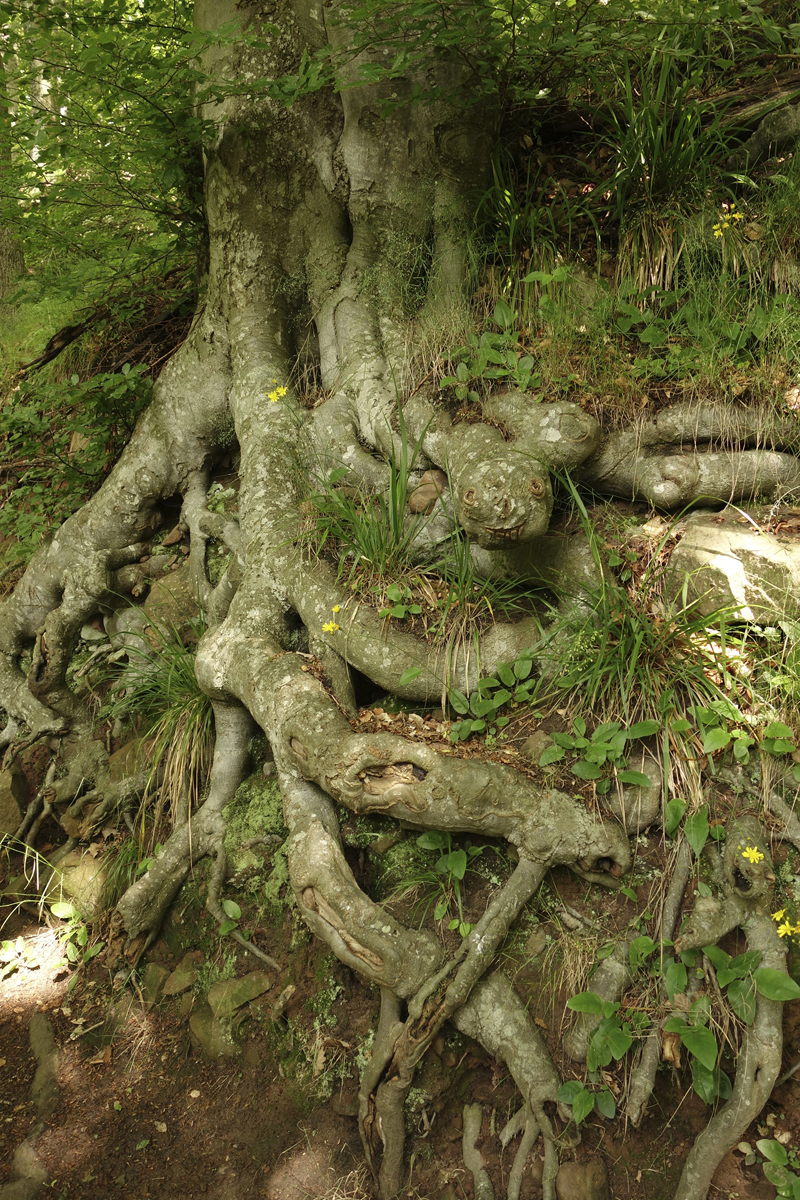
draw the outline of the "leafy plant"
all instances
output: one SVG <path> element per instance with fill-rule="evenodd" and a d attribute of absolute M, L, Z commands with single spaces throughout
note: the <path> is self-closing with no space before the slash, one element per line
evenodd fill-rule
<path fill-rule="evenodd" d="M 315 546 L 319 554 L 327 547 L 337 555 L 339 577 L 345 573 L 345 564 L 349 560 L 349 581 L 361 566 L 378 580 L 395 579 L 410 564 L 416 537 L 426 518 L 421 515 L 407 520 L 408 476 L 413 469 L 420 450 L 421 441 L 410 447 L 402 409 L 398 405 L 399 449 L 393 442 L 389 455 L 389 481 L 386 491 L 375 495 L 365 490 L 338 486 L 348 474 L 347 468 L 339 467 L 325 474 L 307 500 L 313 515 L 313 529 L 302 538 Z"/>
<path fill-rule="evenodd" d="M 764 1176 L 776 1189 L 778 1196 L 790 1200 L 800 1200 L 800 1161 L 795 1150 L 787 1147 L 775 1139 L 759 1139 L 756 1143 L 756 1148 L 765 1160 L 762 1164 Z M 746 1162 L 757 1161 L 749 1143 L 740 1143 L 738 1149 L 746 1154 Z"/>
<path fill-rule="evenodd" d="M 141 808 L 143 828 L 145 807 L 149 797 L 158 788 L 158 798 L 152 824 L 154 841 L 162 812 L 167 811 L 174 826 L 181 814 L 188 815 L 197 804 L 210 767 L 213 748 L 213 708 L 210 700 L 200 687 L 195 676 L 193 648 L 185 644 L 181 631 L 172 623 L 154 623 L 146 630 L 153 652 L 137 647 L 128 648 L 128 664 L 112 690 L 113 698 L 108 710 L 111 717 L 141 717 L 141 743 L 148 746 L 148 787 Z M 205 630 L 203 617 L 186 622 L 193 642 L 197 642 Z"/>
<path fill-rule="evenodd" d="M 22 464 L 8 482 L 0 483 L 0 536 L 11 539 L 3 549 L 7 559 L 27 559 L 45 534 L 71 514 L 97 489 L 130 437 L 137 417 L 149 401 L 152 386 L 144 365 L 132 367 L 126 363 L 119 373 L 98 373 L 83 381 L 74 373 L 68 381 L 44 384 L 41 380 L 22 380 L 0 409 L 0 438 L 7 461 Z"/>
<path fill-rule="evenodd" d="M 390 583 L 386 589 L 386 596 L 389 604 L 378 612 L 379 617 L 398 619 L 403 619 L 409 615 L 419 615 L 422 610 L 419 604 L 412 603 L 412 593 L 410 587 L 395 583 Z"/>
<path fill-rule="evenodd" d="M 495 305 L 493 319 L 500 332 L 485 331 L 481 334 L 468 334 L 467 345 L 454 353 L 453 357 L 457 364 L 455 375 L 442 377 L 440 387 L 453 387 L 457 398 L 462 401 L 478 402 L 494 381 L 505 380 L 522 391 L 541 386 L 542 378 L 536 372 L 535 360 L 522 346 L 520 333 L 514 329 L 520 315 L 501 298 Z M 542 399 L 541 392 L 535 399 Z"/>
<path fill-rule="evenodd" d="M 467 937 L 473 926 L 464 919 L 462 903 L 462 884 L 470 861 L 479 855 L 485 847 L 468 845 L 466 849 L 460 847 L 454 848 L 450 832 L 426 831 L 415 840 L 419 849 L 437 851 L 439 856 L 433 868 L 410 872 L 393 896 L 400 899 L 421 886 L 432 888 L 434 893 L 424 904 L 423 919 L 435 898 L 434 919 L 438 921 L 447 919 L 452 902 L 456 903 L 457 915 L 448 919 L 448 929 L 459 932 L 462 937 Z"/>
<path fill-rule="evenodd" d="M 652 787 L 652 781 L 644 772 L 628 769 L 626 747 L 629 742 L 649 737 L 661 731 L 662 721 L 653 719 L 638 722 L 626 729 L 618 721 L 600 724 L 588 738 L 586 721 L 580 716 L 573 720 L 573 734 L 555 732 L 552 736 L 554 744 L 544 749 L 538 764 L 543 767 L 562 760 L 569 750 L 578 758 L 571 769 L 579 779 L 595 781 L 597 793 L 606 794 L 609 790 L 613 780 L 629 786 Z M 607 767 L 613 768 L 613 778 L 603 769 Z"/>
<path fill-rule="evenodd" d="M 500 709 L 511 703 L 517 705 L 529 702 L 534 690 L 534 680 L 530 679 L 533 663 L 533 650 L 521 653 L 512 666 L 504 662 L 497 663 L 496 674 L 479 680 L 476 690 L 468 697 L 457 689 L 450 689 L 448 693 L 449 705 L 464 719 L 453 724 L 449 738 L 454 742 L 467 740 L 473 734 L 501 730 L 509 723 L 510 718 L 506 715 L 498 716 Z"/>
<path fill-rule="evenodd" d="M 576 1125 L 580 1125 L 595 1109 L 604 1117 L 612 1120 L 616 1114 L 616 1105 L 614 1097 L 609 1088 L 605 1085 L 596 1090 L 589 1090 L 581 1081 L 571 1080 L 563 1084 L 558 1090 L 557 1099 L 562 1103 L 572 1107 L 572 1117 Z"/>

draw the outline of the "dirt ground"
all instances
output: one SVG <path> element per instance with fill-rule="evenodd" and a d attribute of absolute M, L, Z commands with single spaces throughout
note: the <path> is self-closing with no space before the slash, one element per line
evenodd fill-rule
<path fill-rule="evenodd" d="M 8 1180 L 12 1154 L 37 1122 L 29 1091 L 36 1065 L 28 1041 L 29 1018 L 37 1009 L 48 1013 L 60 1049 L 58 1106 L 35 1143 L 59 1200 L 212 1198 L 216 1200 L 364 1199 L 371 1195 L 354 1115 L 360 1053 L 377 1021 L 377 997 L 318 943 L 292 935 L 291 920 L 259 931 L 259 944 L 285 966 L 264 995 L 241 1011 L 235 1056 L 208 1060 L 190 1029 L 190 1017 L 203 1003 L 202 986 L 151 1004 L 142 986 L 145 971 L 127 982 L 108 971 L 100 955 L 78 974 L 63 966 L 58 932 L 17 911 L 3 928 L 3 940 L 21 937 L 31 953 L 0 985 L 0 1184 Z M 497 1134 L 520 1103 L 508 1076 L 479 1046 L 447 1030 L 430 1050 L 409 1099 L 407 1158 L 410 1173 L 404 1195 L 422 1200 L 472 1200 L 472 1180 L 461 1158 L 461 1110 L 466 1101 L 485 1105 L 481 1148 L 499 1197 L 503 1196 L 518 1139 L 502 1150 Z M 581 1069 L 565 1059 L 560 1047 L 566 999 L 574 989 L 584 931 L 568 929 L 570 912 L 601 923 L 604 931 L 625 927 L 636 909 L 643 913 L 665 858 L 662 841 L 652 837 L 640 847 L 636 903 L 618 893 L 599 895 L 564 870 L 550 875 L 540 919 L 521 928 L 500 965 L 514 975 L 565 1079 L 582 1077 Z M 621 1200 L 668 1200 L 674 1192 L 687 1152 L 711 1112 L 690 1089 L 690 1080 L 665 1065 L 645 1121 L 639 1131 L 595 1114 L 583 1125 L 577 1160 L 602 1159 L 608 1171 L 611 1196 Z M 191 947 L 209 946 L 214 929 L 202 906 L 179 902 L 149 960 L 172 970 Z M 746 1167 L 742 1153 L 730 1153 L 717 1174 L 712 1200 L 764 1200 L 775 1195 L 758 1164 Z M 800 1140 L 800 1075 L 778 1088 L 747 1139 L 788 1132 L 795 1146 Z M 217 950 L 200 949 L 193 959 L 200 968 L 225 966 L 237 976 L 262 968 L 260 962 L 217 941 Z M 800 1055 L 800 1014 L 786 1005 L 786 1067 Z M 541 1157 L 534 1151 L 523 1182 L 523 1200 L 540 1197 Z M 488 883 L 481 878 L 468 896 L 477 911 L 485 905 Z M 295 989 L 281 1017 L 273 1019 L 272 1006 L 290 983 Z M 625 1062 L 604 1077 L 614 1093 L 622 1093 Z"/>

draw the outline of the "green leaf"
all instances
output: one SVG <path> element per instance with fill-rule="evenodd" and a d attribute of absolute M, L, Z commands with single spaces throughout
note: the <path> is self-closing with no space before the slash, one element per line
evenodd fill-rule
<path fill-rule="evenodd" d="M 462 692 L 456 689 L 451 689 L 448 693 L 448 701 L 453 710 L 462 715 L 466 714 L 469 710 L 469 700 Z"/>
<path fill-rule="evenodd" d="M 543 767 L 548 765 L 554 762 L 562 760 L 565 756 L 565 750 L 556 744 L 547 747 L 542 753 L 539 760 L 539 765 Z"/>
<path fill-rule="evenodd" d="M 557 1099 L 560 1103 L 572 1106 L 576 1095 L 583 1090 L 583 1084 L 576 1080 L 569 1080 L 560 1087 L 557 1093 Z"/>
<path fill-rule="evenodd" d="M 638 722 L 631 726 L 626 732 L 629 739 L 640 739 L 651 736 L 659 731 L 661 727 L 661 721 L 654 719 L 650 719 Z"/>
<path fill-rule="evenodd" d="M 514 664 L 514 674 L 517 680 L 525 680 L 530 674 L 532 669 L 533 663 L 531 658 L 518 658 Z"/>
<path fill-rule="evenodd" d="M 610 1120 L 615 1118 L 616 1113 L 616 1106 L 614 1098 L 608 1087 L 604 1087 L 602 1090 L 595 1094 L 595 1106 L 602 1116 Z"/>
<path fill-rule="evenodd" d="M 675 733 L 680 733 L 685 732 L 692 728 L 691 722 L 684 718 L 680 718 L 670 723 L 670 730 Z"/>
<path fill-rule="evenodd" d="M 618 773 L 618 779 L 624 784 L 641 787 L 653 787 L 653 782 L 648 776 L 641 772 L 633 770 L 627 770 Z"/>
<path fill-rule="evenodd" d="M 638 898 L 635 889 L 628 887 L 624 887 L 621 889 L 621 893 L 631 900 L 636 902 Z"/>
<path fill-rule="evenodd" d="M 633 1043 L 633 1038 L 627 1030 L 615 1027 L 608 1030 L 607 1037 L 608 1046 L 614 1059 L 618 1061 L 622 1059 L 630 1047 Z"/>
<path fill-rule="evenodd" d="M 709 828 L 706 804 L 700 810 L 687 819 L 684 828 L 685 836 L 696 856 L 699 856 L 708 838 Z"/>
<path fill-rule="evenodd" d="M 730 744 L 731 736 L 726 730 L 720 727 L 716 727 L 707 730 L 704 735 L 703 744 L 703 749 L 706 754 L 713 754 L 725 748 Z"/>
<path fill-rule="evenodd" d="M 686 989 L 688 979 L 686 969 L 684 965 L 674 960 L 670 960 L 667 965 L 663 973 L 664 982 L 671 1003 L 676 993 L 683 993 Z"/>
<path fill-rule="evenodd" d="M 708 958 L 715 970 L 721 970 L 727 968 L 732 960 L 730 955 L 716 945 L 703 946 L 703 952 Z"/>
<path fill-rule="evenodd" d="M 602 773 L 600 767 L 593 763 L 584 760 L 580 760 L 572 766 L 572 773 L 582 780 L 595 780 L 601 778 Z"/>
<path fill-rule="evenodd" d="M 632 969 L 636 970 L 647 957 L 655 951 L 656 945 L 652 938 L 647 935 L 643 935 L 634 939 L 631 943 L 629 949 L 629 958 Z"/>
<path fill-rule="evenodd" d="M 764 731 L 764 736 L 769 738 L 790 739 L 794 736 L 791 728 L 780 722 L 771 722 Z"/>
<path fill-rule="evenodd" d="M 602 1013 L 603 1009 L 603 1002 L 601 997 L 595 993 L 591 992 L 584 992 L 579 993 L 567 1000 L 567 1007 L 574 1011 L 583 1013 L 598 1014 Z"/>
<path fill-rule="evenodd" d="M 235 901 L 228 899 L 222 901 L 222 908 L 228 917 L 238 921 L 241 916 L 241 910 L 239 906 Z"/>
<path fill-rule="evenodd" d="M 699 1026 L 687 1026 L 680 1034 L 680 1038 L 686 1049 L 698 1059 L 709 1071 L 713 1071 L 716 1065 L 718 1050 L 716 1039 L 710 1029 Z"/>
<path fill-rule="evenodd" d="M 461 880 L 464 878 L 468 861 L 466 851 L 462 849 L 458 849 L 449 853 L 444 859 L 448 873 L 454 878 Z"/>
<path fill-rule="evenodd" d="M 736 1016 L 746 1024 L 751 1025 L 755 1019 L 756 1009 L 756 988 L 754 979 L 736 979 L 727 987 L 727 997 L 731 1007 Z"/>
<path fill-rule="evenodd" d="M 760 968 L 755 973 L 755 984 L 759 993 L 769 1000 L 778 1001 L 788 1001 L 800 997 L 800 987 L 790 976 L 779 970 L 768 968 Z"/>
<path fill-rule="evenodd" d="M 597 727 L 591 736 L 591 742 L 596 743 L 606 741 L 619 731 L 621 727 L 619 722 L 608 722 Z"/>
<path fill-rule="evenodd" d="M 447 913 L 448 905 L 447 901 L 440 901 L 434 910 L 434 919 L 437 921 L 442 920 Z"/>
<path fill-rule="evenodd" d="M 146 1138 L 139 1141 L 136 1146 L 136 1150 L 140 1150 L 145 1148 L 150 1144 L 150 1139 Z"/>
<path fill-rule="evenodd" d="M 682 821 L 687 806 L 685 801 L 676 798 L 667 802 L 665 806 L 665 829 L 669 837 L 672 836 Z"/>
<path fill-rule="evenodd" d="M 497 674 L 501 682 L 507 687 L 513 687 L 515 684 L 515 677 L 513 672 L 507 664 L 503 663 L 499 663 L 496 668 Z"/>
<path fill-rule="evenodd" d="M 582 717 L 576 717 L 573 721 L 573 727 L 580 737 L 584 737 L 587 729 L 586 722 Z"/>
<path fill-rule="evenodd" d="M 551 736 L 556 744 L 565 748 L 574 749 L 576 744 L 575 738 L 571 735 L 561 732 L 556 731 Z"/>
<path fill-rule="evenodd" d="M 595 1100 L 593 1093 L 583 1088 L 574 1098 L 572 1107 L 573 1115 L 576 1125 L 579 1125 L 593 1111 Z"/>
<path fill-rule="evenodd" d="M 399 680 L 399 686 L 404 686 L 418 677 L 422 672 L 422 667 L 412 667 L 405 671 L 401 676 Z"/>
<path fill-rule="evenodd" d="M 761 1139 L 756 1142 L 756 1147 L 767 1161 L 782 1166 L 787 1165 L 789 1160 L 787 1151 L 783 1145 L 773 1139 Z"/>
<path fill-rule="evenodd" d="M 235 920 L 229 919 L 224 921 L 220 927 L 220 936 L 224 937 L 235 929 L 237 928 L 238 922 Z"/>
<path fill-rule="evenodd" d="M 65 901 L 58 901 L 50 906 L 52 913 L 61 919 L 68 920 L 76 917 L 79 915 L 72 903 Z"/>

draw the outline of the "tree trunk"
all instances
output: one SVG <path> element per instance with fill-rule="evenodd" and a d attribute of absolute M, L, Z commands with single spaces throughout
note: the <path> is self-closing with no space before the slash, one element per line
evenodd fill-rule
<path fill-rule="evenodd" d="M 527 1105 L 527 1132 L 538 1126 L 546 1141 L 545 1195 L 553 1196 L 554 1112 L 558 1079 L 536 1030 L 507 982 L 482 980 L 508 929 L 554 863 L 572 864 L 588 878 L 615 881 L 631 860 L 627 837 L 619 825 L 598 822 L 571 798 L 537 786 L 509 767 L 449 755 L 393 735 L 364 736 L 348 718 L 353 699 L 345 663 L 403 697 L 421 700 L 439 697 L 446 682 L 440 653 L 415 636 L 398 632 L 350 594 L 332 569 L 298 549 L 306 481 L 344 463 L 356 485 L 385 490 L 402 441 L 397 415 L 417 329 L 438 330 L 465 304 L 466 252 L 474 200 L 487 176 L 496 115 L 490 109 L 418 104 L 383 105 L 410 96 L 413 87 L 470 86 L 468 70 L 456 60 L 432 59 L 417 77 L 353 86 L 366 55 L 347 59 L 351 30 L 338 3 L 197 0 L 196 24 L 205 31 L 239 21 L 255 39 L 209 49 L 205 68 L 224 82 L 295 73 L 303 53 L 332 43 L 341 56 L 340 91 L 320 90 L 286 108 L 268 99 L 229 95 L 205 106 L 218 131 L 206 155 L 205 199 L 210 241 L 209 289 L 190 336 L 163 372 L 132 440 L 101 490 L 40 549 L 0 615 L 0 696 L 9 721 L 0 743 L 57 735 L 70 773 L 52 781 L 50 801 L 57 812 L 88 787 L 110 791 L 106 754 L 92 736 L 91 717 L 66 682 L 66 669 L 84 624 L 138 586 L 138 564 L 162 522 L 158 505 L 179 493 L 191 539 L 191 568 L 211 624 L 195 658 L 198 682 L 215 704 L 217 740 L 208 796 L 191 826 L 178 827 L 151 868 L 123 897 L 118 912 L 129 958 L 136 959 L 153 938 L 193 859 L 222 852 L 223 809 L 241 781 L 254 721 L 271 741 L 284 799 L 292 886 L 304 920 L 342 961 L 382 988 L 385 1012 L 360 1097 L 363 1141 L 385 1197 L 396 1194 L 402 1182 L 403 1103 L 417 1063 L 445 1020 L 451 1018 L 507 1061 Z M 498 402 L 495 425 L 454 425 L 422 390 L 406 405 L 406 420 L 429 465 L 449 469 L 453 516 L 473 540 L 477 563 L 523 577 L 570 575 L 577 594 L 593 568 L 579 549 L 545 537 L 553 501 L 548 471 L 603 456 L 598 425 L 575 404 L 526 407 L 522 396 Z M 381 811 L 415 827 L 507 838 L 520 863 L 473 930 L 449 959 L 431 934 L 403 928 L 360 889 L 343 855 L 334 800 L 355 812 Z M 241 457 L 238 531 L 232 564 L 215 589 L 205 573 L 206 532 L 215 519 L 205 504 L 212 468 L 227 450 L 221 431 L 232 416 Z M 532 623 L 494 628 L 480 643 L 483 667 L 514 657 L 535 639 Z M 310 345 L 324 402 L 310 412 L 301 404 L 292 370 Z M 452 655 L 448 681 L 468 692 L 475 682 L 475 657 Z M 297 648 L 314 649 L 328 679 L 324 687 Z M 19 662 L 32 649 L 34 665 L 24 674 Z"/>

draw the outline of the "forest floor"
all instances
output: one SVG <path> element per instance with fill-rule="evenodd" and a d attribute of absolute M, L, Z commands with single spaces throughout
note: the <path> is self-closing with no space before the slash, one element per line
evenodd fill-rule
<path fill-rule="evenodd" d="M 202 905 L 203 882 L 188 882 L 147 960 L 161 981 L 189 955 L 197 975 L 193 987 L 153 1002 L 151 969 L 143 965 L 129 982 L 113 978 L 99 955 L 76 974 L 65 966 L 57 933 L 19 910 L 5 923 L 3 940 L 22 938 L 30 954 L 0 985 L 0 1186 L 8 1180 L 13 1153 L 37 1123 L 30 1090 L 36 1065 L 28 1040 L 29 1021 L 38 1009 L 52 1022 L 59 1051 L 59 1103 L 34 1143 L 59 1200 L 211 1198 L 215 1200 L 364 1200 L 371 1194 L 354 1114 L 359 1064 L 377 1021 L 378 997 L 301 930 L 287 907 L 282 920 L 256 929 L 257 945 L 283 965 L 264 994 L 238 1010 L 230 1056 L 209 1060 L 190 1026 L 191 1016 L 202 1008 L 210 980 L 241 976 L 263 968 L 252 956 L 224 942 Z M 564 1002 L 580 985 L 582 942 L 620 933 L 635 912 L 648 917 L 648 899 L 664 874 L 668 847 L 660 835 L 640 838 L 634 880 L 638 900 L 590 889 L 564 869 L 549 874 L 536 921 L 523 919 L 500 964 L 514 976 L 565 1080 L 583 1075 L 564 1055 L 559 1040 L 570 1014 Z M 481 1149 L 499 1198 L 503 1195 L 518 1139 L 502 1149 L 498 1134 L 520 1104 L 514 1086 L 477 1044 L 447 1028 L 425 1058 L 407 1106 L 409 1179 L 402 1195 L 423 1200 L 472 1200 L 473 1186 L 461 1153 L 461 1109 L 467 1101 L 485 1105 Z M 595 1114 L 582 1126 L 577 1161 L 603 1160 L 615 1200 L 670 1200 L 692 1142 L 711 1112 L 693 1092 L 687 1075 L 663 1064 L 651 1104 L 640 1130 Z M 743 1153 L 732 1151 L 717 1173 L 712 1200 L 765 1200 L 776 1195 L 758 1164 L 746 1167 Z M 748 1139 L 788 1132 L 795 1146 L 800 1138 L 800 1075 L 775 1090 Z M 800 1056 L 800 1013 L 794 1004 L 786 1009 L 785 1065 Z M 539 1197 L 542 1161 L 536 1148 L 521 1188 L 524 1200 Z M 489 882 L 479 877 L 465 892 L 466 916 L 483 911 Z M 613 1064 L 603 1078 L 617 1095 L 624 1085 L 623 1064 Z M 369 870 L 370 854 L 354 851 L 353 869 Z M 278 1016 L 279 1002 L 290 985 L 295 989 Z"/>

